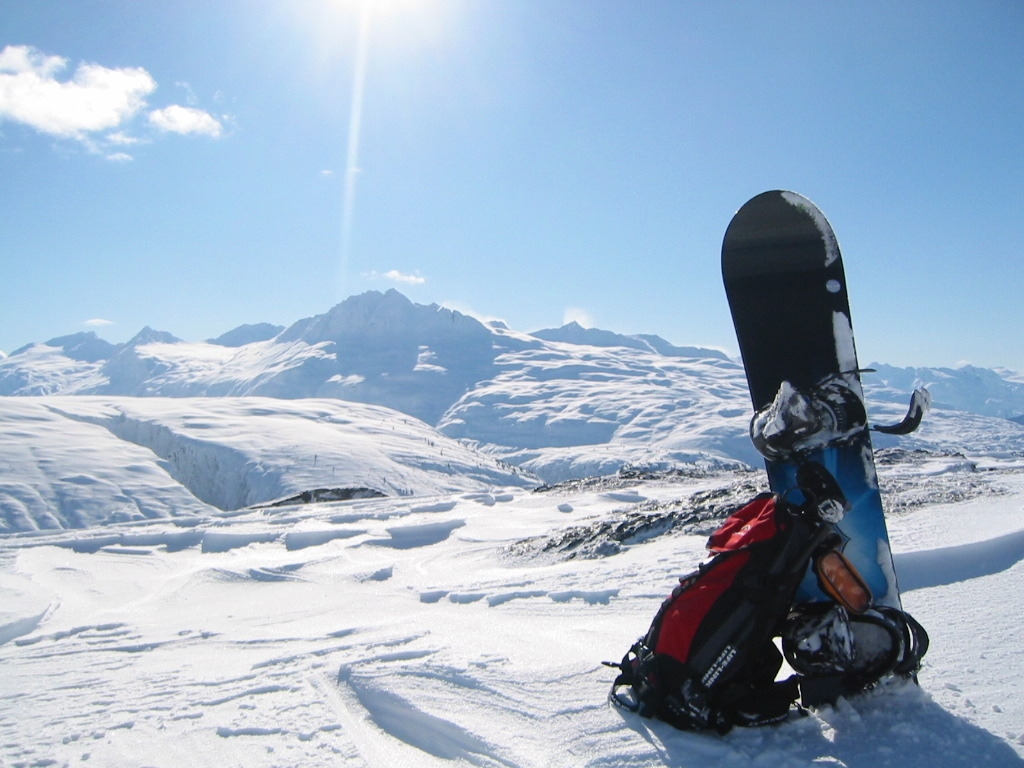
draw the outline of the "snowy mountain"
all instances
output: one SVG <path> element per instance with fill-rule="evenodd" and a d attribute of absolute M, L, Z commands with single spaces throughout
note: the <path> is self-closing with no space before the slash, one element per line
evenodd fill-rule
<path fill-rule="evenodd" d="M 0 362 L 0 394 L 189 397 L 259 396 L 288 399 L 324 398 L 383 406 L 421 420 L 443 433 L 551 482 L 613 472 L 628 464 L 652 467 L 759 465 L 746 434 L 749 406 L 742 366 L 716 350 L 675 346 L 656 336 L 626 336 L 574 324 L 527 334 L 434 305 L 416 305 L 394 290 L 351 297 L 326 313 L 300 320 L 266 339 L 275 326 L 243 326 L 210 343 L 189 343 L 147 328 L 125 344 L 112 346 L 89 332 L 24 347 Z M 875 421 L 898 420 L 909 390 L 926 383 L 936 405 L 924 428 L 907 441 L 880 437 L 879 446 L 1011 455 L 1024 451 L 1024 384 L 1003 372 L 966 367 L 958 369 L 905 369 L 880 364 L 864 381 Z"/>
<path fill-rule="evenodd" d="M 678 347 L 657 336 L 651 335 L 633 335 L 629 336 L 594 328 L 585 328 L 574 321 L 559 328 L 537 330 L 530 335 L 545 340 L 580 345 L 602 347 L 623 347 L 641 350 L 671 357 L 708 358 L 729 359 L 723 352 L 706 348 L 692 347 Z"/>
<path fill-rule="evenodd" d="M 266 396 L 288 398 L 328 397 L 387 406 L 435 424 L 447 408 L 473 383 L 490 377 L 496 354 L 492 333 L 475 319 L 437 306 L 416 306 L 395 290 L 352 297 L 325 314 L 300 320 L 270 339 L 233 346 L 246 335 L 253 337 L 253 329 L 236 330 L 212 343 L 187 343 L 147 328 L 127 343 L 102 349 L 103 342 L 88 333 L 21 348 L 0 364 L 0 395 L 85 394 L 145 396 Z"/>
<path fill-rule="evenodd" d="M 214 339 L 210 339 L 208 343 L 231 347 L 240 347 L 248 344 L 271 339 L 284 330 L 284 326 L 279 326 L 268 323 L 258 323 L 256 324 L 244 324 Z"/>
<path fill-rule="evenodd" d="M 445 433 L 526 468 L 548 482 L 613 471 L 627 463 L 668 466 L 698 462 L 759 464 L 745 435 L 749 404 L 742 367 L 719 351 L 695 347 L 677 347 L 656 336 L 626 336 L 574 324 L 527 334 L 434 305 L 417 305 L 394 290 L 351 297 L 324 314 L 300 320 L 267 339 L 274 326 L 244 326 L 211 343 L 187 343 L 147 328 L 124 345 L 111 345 L 92 334 L 78 334 L 24 347 L 0 362 L 0 395 L 82 394 L 177 397 L 260 396 L 290 399 L 325 398 L 379 405 L 413 416 Z M 865 375 L 865 385 L 875 421 L 897 420 L 911 389 L 924 383 L 932 389 L 936 416 L 929 424 L 945 424 L 943 431 L 927 427 L 908 443 L 918 448 L 998 451 L 1007 454 L 1024 450 L 1019 418 L 1024 412 L 1024 384 L 1008 373 L 967 367 L 956 369 L 904 369 L 877 364 L 878 373 Z"/>
<path fill-rule="evenodd" d="M 1013 380 L 1008 372 L 965 366 L 956 369 L 942 368 L 899 368 L 875 363 L 876 377 L 890 388 L 906 390 L 915 386 L 915 382 L 927 382 L 935 407 L 1017 420 L 1024 416 L 1024 383 Z"/>
<path fill-rule="evenodd" d="M 1024 765 L 1024 665 L 1020 652 L 1024 574 L 1024 382 L 1003 371 L 879 368 L 864 378 L 874 420 L 896 420 L 913 385 L 930 383 L 937 405 L 915 436 L 877 439 L 880 481 L 904 604 L 932 635 L 919 686 L 888 686 L 771 728 L 698 736 L 621 712 L 605 703 L 613 673 L 599 662 L 618 659 L 649 624 L 666 593 L 703 558 L 706 536 L 728 510 L 757 492 L 765 482 L 746 435 L 750 406 L 741 366 L 718 352 L 572 326 L 529 335 L 390 293 L 363 295 L 284 329 L 247 327 L 202 344 L 147 329 L 122 346 L 83 333 L 21 348 L 0 366 L 0 598 L 0 765 L 292 766 L 805 766 L 935 768 Z"/>

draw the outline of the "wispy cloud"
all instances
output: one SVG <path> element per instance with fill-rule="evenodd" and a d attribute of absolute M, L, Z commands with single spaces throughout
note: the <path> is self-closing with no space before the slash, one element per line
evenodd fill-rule
<path fill-rule="evenodd" d="M 426 278 L 416 274 L 405 274 L 393 269 L 385 273 L 384 277 L 395 282 L 418 285 L 426 283 Z"/>
<path fill-rule="evenodd" d="M 136 145 L 144 142 L 144 140 L 138 137 L 132 136 L 120 131 L 106 134 L 105 139 L 110 145 L 127 146 Z"/>
<path fill-rule="evenodd" d="M 121 149 L 110 156 L 114 159 L 125 159 L 123 147 L 142 141 L 128 131 L 133 120 L 148 110 L 147 98 L 158 88 L 155 79 L 142 67 L 109 68 L 95 63 L 79 63 L 69 78 L 57 79 L 68 67 L 68 60 L 60 56 L 46 54 L 29 45 L 8 45 L 0 51 L 0 121 L 8 120 L 25 125 L 40 133 L 62 139 L 78 141 L 90 151 L 106 154 L 106 147 L 116 146 Z M 197 108 L 172 105 L 148 111 L 149 122 L 161 131 L 219 137 L 223 132 L 223 124 L 209 113 Z"/>
<path fill-rule="evenodd" d="M 392 269 L 384 273 L 380 273 L 376 271 L 372 271 L 364 274 L 369 279 L 374 280 L 385 279 L 393 282 L 411 285 L 421 285 L 427 282 L 428 279 L 418 274 L 411 274 L 403 273 L 396 269 Z"/>
<path fill-rule="evenodd" d="M 196 108 L 172 105 L 162 109 L 155 110 L 149 113 L 150 122 L 165 132 L 170 132 L 180 134 L 198 134 L 217 138 L 222 135 L 223 127 L 221 123 L 209 113 Z"/>
<path fill-rule="evenodd" d="M 90 327 L 102 327 L 111 326 L 115 324 L 113 321 L 101 318 L 94 318 L 83 321 L 83 325 Z"/>

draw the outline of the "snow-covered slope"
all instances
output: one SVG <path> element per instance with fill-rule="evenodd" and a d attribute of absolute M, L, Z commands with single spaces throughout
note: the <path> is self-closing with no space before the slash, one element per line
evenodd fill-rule
<path fill-rule="evenodd" d="M 334 400 L 285 401 L 265 398 L 118 398 L 91 396 L 4 398 L 0 414 L 0 466 L 6 468 L 0 482 L 0 532 L 61 528 L 87 528 L 114 522 L 173 517 L 188 518 L 265 503 L 308 492 L 410 496 L 460 490 L 483 490 L 496 485 L 536 485 L 536 479 L 436 432 L 433 428 L 408 416 L 384 408 Z"/>
<path fill-rule="evenodd" d="M 750 405 L 742 369 L 737 363 L 717 357 L 687 358 L 663 355 L 624 347 L 608 348 L 549 341 L 541 346 L 506 352 L 496 359 L 497 374 L 490 381 L 480 382 L 449 409 L 437 426 L 444 434 L 489 445 L 510 461 L 530 468 L 550 482 L 615 471 L 626 462 L 660 466 L 708 461 L 716 463 L 757 460 L 746 434 Z"/>
<path fill-rule="evenodd" d="M 326 398 L 382 405 L 424 420 L 446 434 L 527 469 L 547 482 L 612 472 L 630 463 L 655 467 L 760 464 L 745 434 L 750 409 L 742 367 L 715 350 L 674 346 L 656 336 L 626 336 L 571 324 L 530 335 L 439 307 L 415 305 L 396 291 L 353 296 L 326 313 L 301 320 L 268 339 L 275 327 L 244 326 L 211 343 L 187 343 L 147 328 L 125 345 L 111 345 L 91 334 L 78 334 L 23 348 L 0 362 L 0 393 L 10 395 L 87 394 L 176 397 L 263 396 L 285 399 Z M 899 419 L 909 391 L 920 384 L 930 385 L 936 406 L 924 429 L 903 445 L 935 450 L 1016 454 L 1024 451 L 1024 385 L 1006 372 L 976 369 L 901 369 L 881 365 L 864 379 L 873 417 L 878 423 Z M 897 444 L 890 438 L 878 438 L 881 447 Z"/>
<path fill-rule="evenodd" d="M 166 519 L 114 524 L 98 529 L 0 536 L 0 764 L 110 766 L 493 766 L 659 766 L 929 768 L 1024 765 L 1024 658 L 1021 653 L 1024 577 L 1024 473 L 1019 463 L 996 462 L 982 472 L 959 458 L 918 457 L 882 466 L 883 482 L 897 510 L 889 519 L 906 606 L 929 630 L 932 642 L 918 687 L 887 688 L 770 728 L 734 731 L 726 736 L 688 734 L 611 708 L 605 698 L 613 673 L 599 662 L 618 659 L 647 626 L 667 592 L 701 557 L 710 519 L 693 511 L 716 510 L 753 492 L 762 473 L 749 471 L 647 479 L 624 476 L 536 492 L 513 488 L 266 508 L 226 516 L 197 513 L 185 526 Z M 622 520 L 658 522 L 623 541 L 612 536 Z M 116 482 L 126 484 L 134 468 L 124 465 Z"/>

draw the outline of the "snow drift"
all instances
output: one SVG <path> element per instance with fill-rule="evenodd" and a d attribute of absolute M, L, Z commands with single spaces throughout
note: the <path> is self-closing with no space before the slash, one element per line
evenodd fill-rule
<path fill-rule="evenodd" d="M 675 581 L 701 558 L 707 530 L 728 500 L 746 496 L 759 472 L 619 476 L 535 491 L 516 488 L 259 508 L 225 515 L 198 514 L 190 520 L 154 519 L 83 529 L 0 535 L 0 761 L 6 765 L 297 766 L 750 766 L 945 767 L 1024 765 L 1024 705 L 1015 693 L 1024 683 L 1020 628 L 1024 614 L 1015 596 L 1024 587 L 1023 466 L 1001 462 L 981 471 L 956 458 L 933 458 L 883 466 L 883 480 L 901 511 L 890 517 L 906 607 L 927 626 L 933 641 L 917 686 L 891 687 L 811 712 L 779 727 L 735 731 L 724 737 L 689 734 L 621 712 L 604 700 L 613 674 L 599 661 L 618 658 L 644 629 Z M 647 516 L 661 523 L 617 540 L 617 522 Z M 928 497 L 936 476 L 965 500 Z"/>

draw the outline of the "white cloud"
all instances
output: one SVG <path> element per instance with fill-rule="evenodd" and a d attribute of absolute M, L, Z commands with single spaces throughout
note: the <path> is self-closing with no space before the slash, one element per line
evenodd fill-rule
<path fill-rule="evenodd" d="M 198 103 L 198 100 L 190 84 L 185 81 L 178 81 L 174 84 L 179 88 L 185 91 L 186 97 L 186 103 L 190 105 L 194 105 Z"/>
<path fill-rule="evenodd" d="M 132 159 L 121 148 L 147 141 L 134 135 L 130 129 L 132 121 L 148 109 L 147 98 L 157 89 L 157 83 L 145 69 L 137 67 L 111 68 L 91 63 L 80 63 L 69 78 L 57 79 L 69 66 L 65 57 L 45 54 L 32 46 L 9 45 L 0 50 L 0 122 L 6 120 L 20 123 L 46 135 L 78 141 L 90 152 L 102 154 L 114 161 Z M 148 122 L 162 132 L 220 137 L 224 131 L 222 122 L 206 111 L 192 107 L 173 105 L 149 111 Z M 185 85 L 188 101 L 194 101 L 194 93 Z"/>
<path fill-rule="evenodd" d="M 397 282 L 409 284 L 420 285 L 426 283 L 426 278 L 419 275 L 404 274 L 396 270 L 393 269 L 384 274 L 384 277 L 390 280 Z"/>
<path fill-rule="evenodd" d="M 386 279 L 395 282 L 413 285 L 421 285 L 426 283 L 427 279 L 417 274 L 405 274 L 396 269 L 392 269 L 387 272 L 382 274 L 376 271 L 364 273 L 364 276 L 372 280 Z"/>
<path fill-rule="evenodd" d="M 118 131 L 104 136 L 104 139 L 108 144 L 120 146 L 129 146 L 143 143 L 142 139 L 127 134 L 121 131 Z"/>
<path fill-rule="evenodd" d="M 15 46 L 7 45 L 0 53 L 0 72 L 17 74 L 27 72 L 34 71 L 44 78 L 50 78 L 66 66 L 68 60 L 58 56 L 46 56 L 30 46 Z"/>
<path fill-rule="evenodd" d="M 62 57 L 46 55 L 31 46 L 7 46 L 0 53 L 0 118 L 22 123 L 46 134 L 63 138 L 84 139 L 88 134 L 116 128 L 135 116 L 145 105 L 145 98 L 156 89 L 156 83 L 146 70 L 139 68 L 111 68 L 85 63 L 79 65 L 69 80 L 59 81 L 56 76 L 67 67 L 67 60 Z"/>
<path fill-rule="evenodd" d="M 149 121 L 163 131 L 181 134 L 199 134 L 216 138 L 222 136 L 223 128 L 221 123 L 209 113 L 201 109 L 172 105 L 165 108 L 152 111 L 149 115 Z"/>
<path fill-rule="evenodd" d="M 131 161 L 134 159 L 132 155 L 122 152 L 114 152 L 106 155 L 106 159 L 115 162 L 126 162 Z"/>
<path fill-rule="evenodd" d="M 83 325 L 91 327 L 97 327 L 110 326 L 115 324 L 113 321 L 105 319 L 99 318 L 93 318 L 83 322 Z"/>

